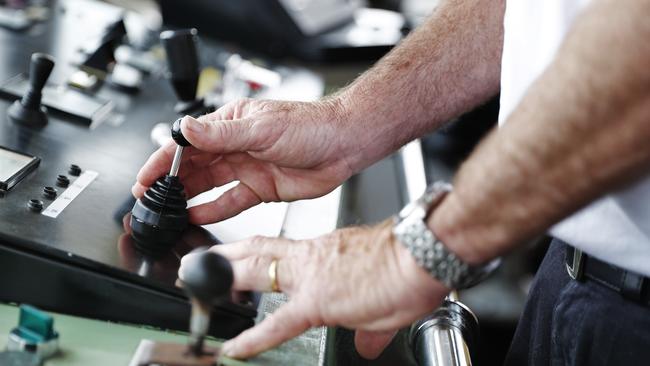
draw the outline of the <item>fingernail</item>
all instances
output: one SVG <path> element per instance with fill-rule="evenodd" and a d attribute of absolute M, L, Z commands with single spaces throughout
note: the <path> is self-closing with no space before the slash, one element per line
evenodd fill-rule
<path fill-rule="evenodd" d="M 184 123 L 187 128 L 195 132 L 201 132 L 204 128 L 205 127 L 203 123 L 202 123 L 196 119 L 190 116 L 185 116 L 184 119 Z"/>
<path fill-rule="evenodd" d="M 136 198 L 139 198 L 137 194 L 138 193 L 137 190 L 137 183 L 134 183 L 132 187 L 131 186 L 131 191 L 132 195 Z"/>

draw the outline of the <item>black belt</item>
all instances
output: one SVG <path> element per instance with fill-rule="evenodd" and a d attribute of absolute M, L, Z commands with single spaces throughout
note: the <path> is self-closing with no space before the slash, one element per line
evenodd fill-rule
<path fill-rule="evenodd" d="M 625 298 L 645 305 L 650 306 L 650 279 L 639 274 L 628 271 L 595 258 L 588 256 L 580 250 L 573 247 L 565 243 L 567 248 L 566 255 L 566 267 L 570 277 L 578 281 L 591 280 L 619 293 Z"/>

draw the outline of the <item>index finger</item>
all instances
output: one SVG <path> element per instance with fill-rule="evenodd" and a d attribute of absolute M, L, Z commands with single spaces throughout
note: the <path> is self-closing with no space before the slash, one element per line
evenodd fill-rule
<path fill-rule="evenodd" d="M 273 313 L 265 318 L 261 323 L 243 332 L 238 336 L 228 341 L 222 346 L 222 350 L 227 357 L 244 358 L 252 356 L 276 346 L 303 333 L 313 325 L 309 313 L 313 306 L 310 306 L 300 299 L 296 298 L 283 305 Z"/>

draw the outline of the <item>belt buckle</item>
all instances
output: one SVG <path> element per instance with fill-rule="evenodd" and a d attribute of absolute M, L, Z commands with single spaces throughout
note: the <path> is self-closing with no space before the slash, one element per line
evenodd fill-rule
<path fill-rule="evenodd" d="M 571 261 L 571 265 L 570 266 L 567 260 L 565 264 L 568 273 L 571 278 L 575 280 L 582 280 L 582 274 L 584 259 L 583 253 L 580 249 L 573 248 L 573 257 Z"/>

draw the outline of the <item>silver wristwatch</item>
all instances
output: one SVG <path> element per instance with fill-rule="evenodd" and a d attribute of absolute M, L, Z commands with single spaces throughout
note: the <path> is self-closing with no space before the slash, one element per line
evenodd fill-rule
<path fill-rule="evenodd" d="M 420 198 L 404 207 L 395 218 L 393 233 L 397 240 L 407 248 L 420 266 L 426 270 L 431 276 L 440 281 L 446 286 L 452 289 L 460 289 L 469 287 L 479 282 L 500 265 L 499 258 L 482 265 L 470 265 L 464 262 L 446 248 L 443 242 L 439 240 L 426 224 L 426 220 L 429 215 L 442 200 L 447 193 L 451 191 L 453 187 L 448 183 L 439 181 L 431 185 Z"/>

